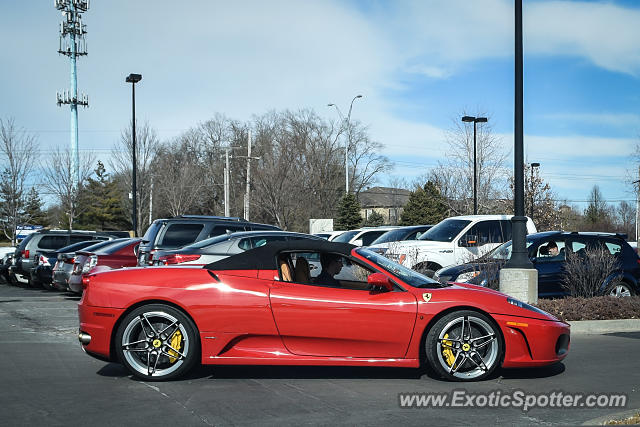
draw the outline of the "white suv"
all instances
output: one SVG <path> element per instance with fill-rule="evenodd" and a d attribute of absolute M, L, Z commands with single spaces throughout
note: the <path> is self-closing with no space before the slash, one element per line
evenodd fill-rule
<path fill-rule="evenodd" d="M 417 240 L 387 243 L 383 245 L 370 247 L 370 249 L 378 248 L 377 252 L 410 268 L 423 272 L 435 271 L 443 267 L 469 262 L 483 255 L 503 243 L 511 239 L 512 230 L 511 215 L 467 215 L 448 218 L 442 221 L 426 232 Z M 532 220 L 528 217 L 526 225 L 528 235 L 537 231 Z"/>

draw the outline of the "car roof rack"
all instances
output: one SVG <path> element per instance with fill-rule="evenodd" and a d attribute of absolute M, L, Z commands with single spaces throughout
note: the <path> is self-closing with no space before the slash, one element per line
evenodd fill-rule
<path fill-rule="evenodd" d="M 175 218 L 199 219 L 206 219 L 225 220 L 229 221 L 246 222 L 246 219 L 238 217 L 213 216 L 203 215 L 181 215 Z"/>

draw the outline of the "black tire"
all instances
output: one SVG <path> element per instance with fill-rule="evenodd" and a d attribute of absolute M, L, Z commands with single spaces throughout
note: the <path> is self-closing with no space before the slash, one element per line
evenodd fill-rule
<path fill-rule="evenodd" d="M 605 295 L 616 297 L 625 297 L 634 296 L 636 293 L 632 286 L 626 282 L 622 281 L 609 284 L 605 289 L 604 294 Z"/>
<path fill-rule="evenodd" d="M 487 378 L 501 365 L 504 354 L 503 340 L 499 329 L 493 320 L 481 313 L 469 310 L 462 310 L 446 314 L 432 326 L 425 339 L 425 351 L 428 362 L 437 374 L 450 381 L 478 381 Z"/>
<path fill-rule="evenodd" d="M 200 342 L 197 329 L 191 319 L 180 311 L 167 305 L 161 304 L 149 304 L 138 308 L 127 314 L 118 327 L 114 343 L 116 352 L 119 360 L 134 376 L 149 381 L 161 381 L 177 378 L 185 374 L 196 364 L 200 357 Z"/>

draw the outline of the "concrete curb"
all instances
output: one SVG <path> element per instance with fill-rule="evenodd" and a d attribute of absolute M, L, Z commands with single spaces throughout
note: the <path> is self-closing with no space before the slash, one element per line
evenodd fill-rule
<path fill-rule="evenodd" d="M 598 320 L 576 321 L 567 322 L 571 325 L 571 334 L 585 335 L 588 334 L 599 334 L 623 332 L 640 332 L 640 319 L 621 319 L 617 320 Z"/>

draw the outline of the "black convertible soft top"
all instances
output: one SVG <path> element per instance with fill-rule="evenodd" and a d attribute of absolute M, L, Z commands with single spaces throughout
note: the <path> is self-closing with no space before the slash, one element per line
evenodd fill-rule
<path fill-rule="evenodd" d="M 345 256 L 349 256 L 351 252 L 356 246 L 345 243 L 335 243 L 322 240 L 310 240 L 282 241 L 272 242 L 260 247 L 243 252 L 218 261 L 207 264 L 204 268 L 212 270 L 274 270 L 278 269 L 277 257 L 279 253 L 291 251 L 302 252 L 326 252 L 337 253 Z"/>

